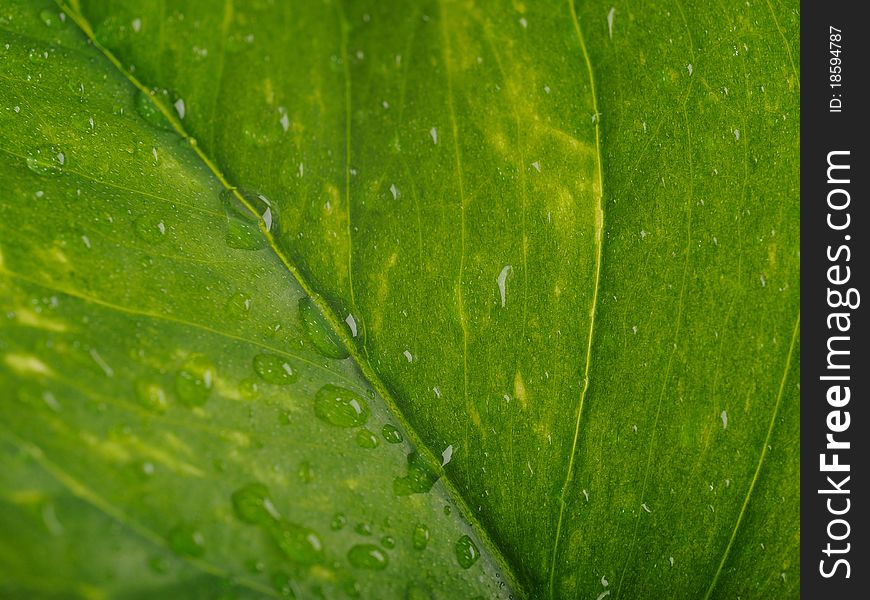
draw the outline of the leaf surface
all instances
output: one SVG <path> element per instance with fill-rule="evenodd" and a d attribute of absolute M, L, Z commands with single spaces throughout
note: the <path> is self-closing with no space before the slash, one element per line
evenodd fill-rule
<path fill-rule="evenodd" d="M 317 341 L 303 336 L 295 309 L 303 288 L 327 308 L 321 349 L 348 346 L 353 360 L 335 363 L 310 354 L 311 363 L 332 365 L 362 390 L 376 389 L 370 419 L 394 420 L 427 460 L 447 463 L 436 494 L 394 498 L 392 482 L 411 446 L 380 462 L 352 462 L 357 473 L 379 473 L 354 492 L 357 503 L 406 511 L 406 525 L 451 495 L 487 552 L 485 583 L 472 577 L 455 585 L 496 585 L 496 570 L 521 595 L 532 597 L 793 597 L 799 588 L 798 544 L 799 302 L 798 156 L 799 123 L 798 16 L 795 3 L 697 7 L 674 3 L 475 2 L 149 3 L 86 0 L 68 10 L 97 48 L 85 48 L 77 31 L 63 33 L 87 58 L 25 62 L 27 43 L 19 45 L 21 74 L 70 91 L 53 111 L 101 93 L 100 114 L 119 119 L 114 129 L 70 135 L 68 166 L 116 184 L 93 206 L 71 209 L 73 183 L 57 182 L 64 223 L 52 227 L 21 210 L 41 211 L 38 203 L 4 202 L 18 211 L 4 223 L 39 223 L 40 232 L 76 228 L 67 212 L 94 227 L 103 205 L 131 184 L 176 204 L 150 207 L 156 220 L 189 204 L 192 212 L 164 233 L 179 255 L 156 267 L 116 251 L 62 268 L 81 291 L 128 309 L 135 306 L 221 331 L 199 341 L 190 331 L 152 332 L 128 316 L 107 327 L 132 330 L 175 370 L 206 350 L 215 361 L 252 368 L 221 333 L 242 331 L 215 299 L 238 289 L 253 299 L 245 337 L 269 335 L 272 350 L 311 350 Z M 391 557 L 399 571 L 359 583 L 390 582 L 393 594 L 417 560 L 436 573 L 456 570 L 455 548 L 446 543 L 438 557 Z M 284 502 L 294 512 L 311 502 L 325 514 L 343 503 L 341 475 L 324 475 L 319 502 L 303 490 Z M 316 429 L 309 409 L 296 432 L 274 439 L 272 452 L 301 454 Z M 46 248 L 3 239 L 4 270 L 17 258 L 34 285 L 46 282 L 24 266 Z M 16 134 L 7 178 L 23 182 L 34 139 Z M 336 373 L 324 372 L 293 384 L 290 394 L 308 402 Z M 40 129 L 49 159 L 63 146 L 59 116 Z M 238 425 L 238 402 L 208 402 L 211 418 Z M 43 448 L 24 422 L 12 428 L 12 445 Z M 115 360 L 74 334 L 86 357 L 93 348 L 107 364 L 139 364 L 129 352 Z M 34 380 L 32 363 L 6 360 L 12 381 Z M 15 34 L 58 43 L 31 11 L 32 25 Z M 268 388 L 243 408 L 254 412 L 287 395 Z M 143 377 L 118 370 L 103 393 L 126 397 L 118 385 Z M 241 217 L 246 207 L 262 216 L 265 238 Z M 220 188 L 239 186 L 225 201 L 244 203 L 228 219 Z M 427 582 L 437 594 L 455 598 L 452 580 Z M 452 544 L 466 525 L 454 518 L 443 522 Z M 145 206 L 141 197 L 128 197 L 130 220 Z M 32 114 L 50 112 L 49 96 L 31 106 Z M 112 165 L 105 158 L 130 149 L 130 159 Z M 261 434 L 268 427 L 252 420 L 242 432 Z M 227 239 L 263 250 L 226 250 Z M 86 470 L 108 463 L 94 450 Z M 244 452 L 237 468 L 248 468 L 256 453 Z M 32 344 L 14 356 L 44 356 Z M 217 221 L 196 221 L 205 206 Z M 191 150 L 175 133 L 197 139 Z M 345 456 L 331 436 L 324 445 Z M 67 281 L 45 267 L 49 281 Z M 34 192 L 22 182 L 17 198 Z M 4 235 L 26 236 L 17 225 Z M 24 286 L 21 301 L 37 292 Z"/>

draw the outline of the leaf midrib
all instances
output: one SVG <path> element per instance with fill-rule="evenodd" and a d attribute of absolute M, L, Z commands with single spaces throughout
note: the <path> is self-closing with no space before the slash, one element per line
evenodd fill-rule
<path fill-rule="evenodd" d="M 306 279 L 300 270 L 279 247 L 273 235 L 260 220 L 259 227 L 273 252 L 322 313 L 329 325 L 341 340 L 365 378 L 383 399 L 392 415 L 407 433 L 413 446 L 427 455 L 428 459 L 440 462 L 430 447 L 425 443 L 399 407 L 392 392 L 352 340 L 331 307 Z M 120 60 L 97 40 L 90 22 L 81 12 L 77 0 L 55 0 L 59 7 L 69 16 L 98 51 L 106 57 L 112 64 L 134 87 L 147 96 L 179 135 L 190 144 L 192 149 L 225 189 L 231 192 L 238 201 L 259 219 L 259 214 L 239 190 L 223 174 L 216 164 L 187 132 L 172 110 L 146 86 L 124 67 Z M 445 472 L 441 478 L 445 487 L 469 524 L 490 552 L 499 569 L 505 576 L 512 589 L 524 598 L 532 597 L 516 574 L 514 568 L 469 507 L 465 499 L 449 476 Z M 454 120 L 454 140 L 456 130 Z"/>

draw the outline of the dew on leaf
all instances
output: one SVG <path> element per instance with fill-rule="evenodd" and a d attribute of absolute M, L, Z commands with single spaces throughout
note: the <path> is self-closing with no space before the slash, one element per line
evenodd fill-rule
<path fill-rule="evenodd" d="M 176 374 L 175 383 L 175 390 L 180 402 L 188 407 L 201 406 L 207 401 L 214 383 L 214 371 L 212 366 L 201 357 L 194 357 Z"/>
<path fill-rule="evenodd" d="M 365 424 L 368 419 L 370 412 L 367 402 L 359 395 L 349 390 L 328 383 L 320 389 L 315 396 L 314 407 L 316 416 L 329 424 L 341 427 L 357 427 Z"/>
<path fill-rule="evenodd" d="M 141 380 L 136 383 L 136 394 L 139 404 L 151 411 L 162 413 L 166 411 L 168 407 L 168 403 L 165 390 L 158 384 L 147 381 Z"/>
<path fill-rule="evenodd" d="M 383 437 L 388 443 L 395 444 L 401 443 L 404 439 L 402 434 L 400 430 L 393 424 L 388 423 L 383 426 L 381 433 Z"/>
<path fill-rule="evenodd" d="M 288 385 L 297 381 L 299 376 L 297 371 L 283 358 L 273 354 L 261 353 L 254 357 L 253 366 L 256 373 L 266 382 L 277 385 Z"/>
<path fill-rule="evenodd" d="M 371 527 L 369 524 L 364 522 L 360 522 L 354 527 L 354 531 L 358 534 L 364 536 L 369 536 L 373 533 Z"/>
<path fill-rule="evenodd" d="M 380 445 L 380 441 L 377 435 L 373 432 L 365 428 L 361 428 L 357 433 L 356 438 L 356 442 L 359 447 L 367 449 L 373 449 Z"/>
<path fill-rule="evenodd" d="M 149 244 L 156 244 L 161 242 L 165 239 L 166 227 L 164 221 L 158 217 L 144 216 L 133 222 L 134 230 L 138 238 Z"/>
<path fill-rule="evenodd" d="M 391 549 L 395 547 L 395 540 L 392 536 L 386 535 L 381 538 L 381 544 L 384 548 Z"/>
<path fill-rule="evenodd" d="M 408 471 L 406 475 L 402 477 L 396 477 L 393 482 L 393 493 L 397 496 L 406 496 L 419 493 L 425 493 L 429 492 L 440 477 L 440 473 L 434 465 L 428 463 L 424 457 L 416 452 L 412 452 L 407 456 L 408 467 Z"/>
<path fill-rule="evenodd" d="M 27 167 L 32 171 L 40 175 L 56 175 L 61 173 L 66 160 L 65 154 L 56 146 L 52 145 L 43 145 L 31 149 L 27 152 L 26 163 Z"/>
<path fill-rule="evenodd" d="M 307 484 L 312 482 L 314 477 L 313 470 L 311 464 L 307 461 L 302 461 L 299 465 L 297 471 L 297 475 L 300 482 Z"/>
<path fill-rule="evenodd" d="M 346 526 L 347 522 L 347 517 L 342 513 L 336 513 L 330 523 L 330 528 L 335 531 L 341 530 Z"/>
<path fill-rule="evenodd" d="M 467 535 L 463 535 L 457 540 L 455 547 L 456 558 L 460 566 L 465 569 L 469 568 L 479 559 L 479 550 L 471 538 Z"/>
<path fill-rule="evenodd" d="M 361 544 L 353 546 L 347 553 L 350 564 L 357 568 L 372 570 L 382 570 L 386 568 L 389 562 L 386 553 L 380 548 L 373 544 Z"/>
<path fill-rule="evenodd" d="M 227 301 L 224 308 L 227 315 L 234 319 L 239 320 L 245 317 L 249 312 L 252 304 L 252 300 L 250 296 L 241 292 L 235 292 Z"/>
<path fill-rule="evenodd" d="M 239 382 L 239 393 L 242 398 L 246 400 L 255 400 L 259 395 L 259 385 L 258 381 L 252 378 L 245 378 Z"/>
<path fill-rule="evenodd" d="M 269 524 L 269 532 L 275 542 L 288 559 L 302 565 L 310 565 L 323 561 L 323 547 L 320 538 L 316 532 L 301 525 L 281 519 Z"/>
<path fill-rule="evenodd" d="M 168 543 L 171 550 L 178 555 L 197 558 L 204 555 L 206 550 L 204 538 L 203 534 L 193 525 L 189 523 L 180 523 L 171 529 L 167 536 Z"/>
<path fill-rule="evenodd" d="M 316 307 L 309 297 L 302 297 L 299 302 L 299 310 L 300 318 L 304 326 L 304 330 L 308 338 L 320 354 L 328 358 L 343 359 L 348 357 L 348 353 L 337 334 L 333 330 L 317 306 Z"/>
<path fill-rule="evenodd" d="M 157 106 L 151 94 L 140 90 L 136 95 L 135 102 L 137 112 L 144 121 L 153 127 L 164 130 L 171 131 L 173 128 L 170 122 Z M 156 92 L 161 96 L 168 97 L 168 92 Z"/>
<path fill-rule="evenodd" d="M 430 537 L 430 529 L 424 524 L 417 524 L 412 534 L 412 544 L 415 550 L 424 550 L 428 545 Z"/>
<path fill-rule="evenodd" d="M 239 520 L 251 524 L 265 524 L 280 517 L 272 502 L 268 488 L 264 484 L 255 482 L 247 485 L 233 492 L 231 499 L 234 513 Z"/>

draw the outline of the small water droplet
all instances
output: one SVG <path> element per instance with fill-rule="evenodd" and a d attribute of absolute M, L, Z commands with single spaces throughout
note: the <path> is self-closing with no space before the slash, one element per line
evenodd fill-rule
<path fill-rule="evenodd" d="M 61 173 L 66 160 L 64 153 L 56 146 L 52 145 L 43 145 L 27 151 L 26 164 L 31 171 L 40 175 L 56 175 Z"/>
<path fill-rule="evenodd" d="M 315 396 L 314 407 L 316 416 L 329 424 L 341 427 L 357 427 L 365 424 L 369 417 L 370 412 L 366 401 L 356 393 L 338 386 L 327 384 L 320 389 Z"/>
<path fill-rule="evenodd" d="M 184 119 L 186 113 L 186 109 L 184 99 L 178 98 L 173 104 L 179 116 L 179 118 Z"/>
<path fill-rule="evenodd" d="M 383 426 L 381 433 L 383 437 L 388 443 L 395 444 L 401 443 L 404 439 L 402 434 L 400 430 L 393 424 L 388 423 Z"/>
<path fill-rule="evenodd" d="M 243 522 L 251 524 L 265 524 L 278 519 L 279 515 L 271 500 L 268 488 L 263 483 L 251 483 L 233 492 L 231 499 L 234 512 L 237 518 Z"/>
<path fill-rule="evenodd" d="M 269 529 L 273 538 L 281 550 L 290 560 L 303 565 L 310 565 L 323 561 L 323 547 L 320 538 L 315 531 L 300 525 L 282 519 L 272 524 Z"/>
<path fill-rule="evenodd" d="M 178 555 L 197 558 L 203 556 L 206 552 L 204 537 L 200 530 L 190 523 L 180 523 L 171 529 L 167 536 L 168 543 L 171 550 Z"/>
<path fill-rule="evenodd" d="M 347 553 L 350 564 L 357 568 L 372 570 L 384 570 L 387 566 L 389 561 L 385 552 L 380 548 L 373 544 L 361 544 L 353 546 Z"/>
<path fill-rule="evenodd" d="M 416 452 L 411 452 L 407 457 L 408 466 L 407 467 L 408 471 L 406 475 L 402 477 L 396 477 L 393 482 L 393 493 L 397 496 L 406 496 L 419 493 L 425 493 L 429 492 L 440 477 L 440 472 L 434 464 L 430 464 L 423 456 Z"/>
<path fill-rule="evenodd" d="M 471 567 L 479 558 L 479 550 L 471 538 L 467 535 L 462 535 L 456 543 L 455 548 L 456 557 L 459 564 L 462 568 L 467 569 Z"/>
<path fill-rule="evenodd" d="M 162 413 L 166 411 L 168 407 L 168 403 L 165 390 L 159 385 L 155 383 L 146 381 L 138 381 L 136 384 L 136 393 L 139 403 L 144 407 L 155 412 Z"/>
<path fill-rule="evenodd" d="M 232 190 L 226 189 L 221 192 L 221 199 L 227 220 L 227 229 L 225 240 L 228 246 L 235 249 L 250 250 L 258 250 L 264 248 L 266 244 L 266 239 L 258 227 L 259 219 L 253 215 L 249 209 L 240 202 L 235 193 L 239 193 L 255 210 L 258 206 L 256 194 L 240 189 Z"/>
<path fill-rule="evenodd" d="M 415 550 L 424 550 L 428 545 L 430 537 L 430 529 L 424 524 L 417 524 L 412 534 L 412 544 Z"/>
<path fill-rule="evenodd" d="M 298 478 L 301 483 L 307 484 L 312 482 L 314 478 L 313 470 L 311 464 L 307 461 L 302 461 L 299 465 L 297 470 L 297 474 Z"/>
<path fill-rule="evenodd" d="M 256 373 L 266 382 L 277 385 L 288 385 L 293 383 L 298 380 L 298 372 L 282 357 L 273 354 L 261 353 L 256 356 L 253 361 L 253 366 Z"/>
<path fill-rule="evenodd" d="M 391 549 L 395 547 L 395 539 L 389 535 L 385 535 L 380 540 L 383 547 L 387 549 Z"/>
<path fill-rule="evenodd" d="M 368 523 L 362 522 L 354 526 L 354 531 L 358 534 L 362 536 L 369 536 L 373 533 L 371 527 Z"/>
<path fill-rule="evenodd" d="M 338 336 L 332 329 L 326 319 L 318 308 L 309 297 L 302 297 L 299 302 L 299 311 L 306 335 L 319 353 L 328 358 L 339 359 L 347 358 L 349 354 Z"/>
<path fill-rule="evenodd" d="M 151 126 L 164 130 L 169 131 L 173 130 L 171 123 L 155 104 L 155 99 L 158 98 L 162 101 L 168 101 L 169 97 L 168 91 L 164 90 L 148 93 L 140 90 L 136 96 L 135 103 L 137 112 L 142 119 Z M 152 93 L 156 97 L 152 98 Z"/>
<path fill-rule="evenodd" d="M 149 244 L 156 244 L 161 242 L 165 239 L 166 227 L 164 221 L 158 217 L 146 216 L 134 221 L 134 230 L 137 236 L 143 241 Z"/>
<path fill-rule="evenodd" d="M 248 315 L 250 311 L 252 303 L 251 297 L 241 292 L 237 292 L 230 297 L 225 304 L 225 310 L 228 316 L 237 320 L 240 320 Z"/>
<path fill-rule="evenodd" d="M 241 397 L 247 400 L 255 400 L 259 395 L 259 385 L 258 381 L 252 378 L 245 378 L 239 382 L 239 393 Z"/>
<path fill-rule="evenodd" d="M 176 394 L 181 403 L 190 407 L 203 405 L 207 400 L 213 386 L 214 369 L 203 357 L 194 357 L 188 361 L 184 367 L 176 374 L 175 383 Z"/>
<path fill-rule="evenodd" d="M 333 518 L 330 524 L 330 528 L 335 531 L 341 530 L 346 526 L 347 522 L 347 517 L 342 513 L 336 513 Z"/>
<path fill-rule="evenodd" d="M 361 428 L 357 433 L 356 438 L 357 445 L 362 448 L 369 449 L 373 449 L 379 446 L 380 441 L 377 435 L 373 432 L 365 428 Z"/>
<path fill-rule="evenodd" d="M 163 574 L 167 572 L 169 567 L 168 561 L 165 557 L 159 556 L 150 558 L 148 562 L 149 567 L 154 573 Z"/>

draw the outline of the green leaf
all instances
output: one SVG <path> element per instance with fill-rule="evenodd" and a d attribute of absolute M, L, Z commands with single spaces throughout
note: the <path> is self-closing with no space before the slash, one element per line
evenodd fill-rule
<path fill-rule="evenodd" d="M 148 596 L 444 597 L 627 598 L 795 597 L 799 589 L 799 200 L 799 16 L 794 2 L 707 6 L 649 3 L 459 1 L 321 3 L 79 0 L 71 6 L 3 1 L 1 121 L 0 267 L 5 318 L 0 335 L 3 452 L 0 590 L 11 595 Z"/>

